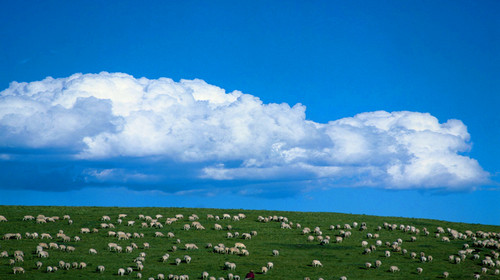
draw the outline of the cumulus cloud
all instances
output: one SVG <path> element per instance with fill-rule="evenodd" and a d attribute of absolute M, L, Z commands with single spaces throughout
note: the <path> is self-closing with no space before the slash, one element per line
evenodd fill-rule
<path fill-rule="evenodd" d="M 240 185 L 271 184 L 282 185 L 285 181 L 297 187 L 366 186 L 398 189 L 421 188 L 469 189 L 488 181 L 489 176 L 475 160 L 465 155 L 471 148 L 470 137 L 464 124 L 459 120 L 449 120 L 443 123 L 428 113 L 410 112 L 368 112 L 326 123 L 318 123 L 306 119 L 305 106 L 298 104 L 291 107 L 287 104 L 264 104 L 258 97 L 237 91 L 227 93 L 222 89 L 198 79 L 176 82 L 167 78 L 154 79 L 136 78 L 126 74 L 102 72 L 98 74 L 75 74 L 66 78 L 47 78 L 41 81 L 26 83 L 13 82 L 0 95 L 0 165 L 19 164 L 18 173 L 29 168 L 32 162 L 59 162 L 57 174 L 66 173 L 65 183 L 74 182 L 74 186 L 103 184 L 140 186 L 178 192 L 198 186 L 226 185 L 229 181 Z M 40 168 L 30 172 L 33 178 L 47 176 L 49 172 Z M 62 166 L 73 166 L 70 172 L 61 172 Z M 11 180 L 12 184 L 23 183 L 27 180 Z M 2 172 L 12 172 L 11 168 L 4 168 Z"/>

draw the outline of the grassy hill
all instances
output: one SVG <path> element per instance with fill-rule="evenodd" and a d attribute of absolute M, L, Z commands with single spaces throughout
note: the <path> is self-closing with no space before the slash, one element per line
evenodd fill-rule
<path fill-rule="evenodd" d="M 228 272 L 243 278 L 251 268 L 256 272 L 256 279 L 333 279 L 345 276 L 349 279 L 444 279 L 443 272 L 447 271 L 450 279 L 474 279 L 474 274 L 480 274 L 481 279 L 500 279 L 500 275 L 494 274 L 499 265 L 492 267 L 482 263 L 489 256 L 494 264 L 498 259 L 500 232 L 500 226 L 457 223 L 433 220 L 330 213 L 323 213 L 185 208 L 60 207 L 12 206 L 0 206 L 0 214 L 9 221 L 0 223 L 0 236 L 10 233 L 21 233 L 22 239 L 11 238 L 0 240 L 0 252 L 7 251 L 8 257 L 0 257 L 0 279 L 134 279 L 139 271 L 134 260 L 145 251 L 144 269 L 140 272 L 145 280 L 163 273 L 168 280 L 168 275 L 188 275 L 190 279 L 200 279 L 204 270 L 214 277 L 228 279 Z M 39 258 L 35 251 L 41 242 L 75 247 L 74 253 L 56 249 L 43 249 L 49 253 L 49 258 Z M 250 255 L 219 253 L 214 252 L 214 246 L 222 242 L 227 248 L 234 247 L 236 242 L 244 243 Z M 146 220 L 139 215 L 149 216 L 154 219 L 158 214 L 162 228 L 141 226 Z M 85 262 L 87 268 L 66 270 L 58 267 L 61 260 L 66 263 Z M 22 220 L 25 215 L 52 217 L 60 217 L 53 222 L 39 223 L 34 220 Z M 450 255 L 460 258 L 459 251 L 464 250 L 464 244 L 468 244 L 470 250 L 458 264 L 449 260 Z M 131 239 L 123 240 L 109 235 L 109 231 L 130 233 Z M 16 250 L 24 251 L 24 261 L 10 264 Z M 312 233 L 316 227 L 320 228 L 323 239 L 330 238 L 330 243 L 321 245 L 317 234 Z M 198 215 L 198 221 L 205 229 L 196 230 L 189 216 Z M 124 249 L 121 253 L 108 250 L 108 243 L 116 243 Z M 121 277 L 117 275 L 118 269 L 132 267 L 134 272 Z M 269 261 L 275 265 L 267 274 L 260 274 L 261 266 L 266 266 Z M 192 258 L 191 263 L 174 264 L 176 258 L 184 259 L 185 254 Z M 337 244 L 336 238 L 342 236 L 342 232 L 351 231 L 351 236 Z M 195 243 L 199 250 L 185 250 L 185 243 Z M 181 213 L 184 217 L 166 225 L 167 218 L 172 218 Z M 428 258 L 430 254 L 434 260 L 423 262 L 419 259 L 422 251 Z M 225 262 L 236 263 L 236 269 L 232 271 L 225 268 Z M 23 267 L 25 274 L 13 274 L 13 267 Z M 251 233 L 253 230 L 258 233 L 247 240 L 242 238 L 243 233 Z M 139 247 L 131 252 L 126 252 L 126 247 L 134 243 Z M 319 260 L 323 266 L 314 268 L 311 264 L 313 260 Z M 42 233 L 49 233 L 53 239 L 39 239 Z M 69 237 L 69 241 L 57 236 L 59 230 Z M 100 264 L 106 268 L 103 274 L 95 271 Z M 247 217 L 237 221 L 232 218 L 241 213 Z M 118 220 L 119 214 L 128 214 L 119 225 Z M 445 232 L 436 237 L 437 227 L 442 227 Z M 47 266 L 60 268 L 55 272 L 47 272 Z M 389 272 L 390 266 L 398 266 L 399 272 Z M 167 253 L 171 256 L 166 262 L 162 262 L 162 256 Z M 113 224 L 114 228 L 102 228 L 102 223 Z M 377 247 L 370 254 L 364 251 L 371 246 Z M 34 239 L 26 236 L 36 232 L 40 236 Z M 97 249 L 98 255 L 88 254 L 91 248 Z M 383 263 L 378 269 L 374 267 L 376 259 Z M 81 233 L 81 228 L 89 228 L 92 233 Z M 239 237 L 227 238 L 228 231 L 234 235 L 238 233 Z M 311 228 L 311 233 L 302 234 L 305 227 Z M 143 234 L 144 238 L 133 238 L 134 233 Z M 221 225 L 223 230 L 214 230 L 215 223 Z M 368 233 L 380 235 L 375 238 L 367 238 Z M 109 216 L 112 221 L 102 221 L 102 216 Z M 72 224 L 62 217 L 69 214 Z M 279 256 L 273 256 L 272 250 L 279 250 Z M 38 261 L 42 262 L 41 270 L 35 267 Z M 482 267 L 488 267 L 488 272 L 481 274 Z M 223 214 L 229 214 L 232 219 L 223 219 Z M 155 237 L 155 232 L 161 232 L 164 237 Z M 291 229 L 282 228 L 283 223 L 290 225 Z M 368 262 L 373 265 L 368 270 L 364 265 Z M 417 267 L 424 269 L 421 274 L 417 274 Z M 362 247 L 362 241 L 367 241 L 368 247 Z M 391 257 L 385 257 L 385 251 L 390 251 Z M 442 241 L 442 237 L 448 237 L 450 242 Z M 176 237 L 167 238 L 169 231 Z M 192 229 L 183 230 L 187 223 Z M 134 225 L 128 226 L 128 221 L 135 221 Z M 400 238 L 402 243 L 392 246 Z M 308 241 L 308 236 L 313 236 L 314 241 Z M 150 248 L 144 248 L 144 243 L 149 243 Z M 207 248 L 207 243 L 211 243 L 213 248 Z M 376 245 L 377 240 L 382 242 L 381 246 Z M 411 257 L 412 252 L 417 254 L 416 258 Z M 75 241 L 76 236 L 80 237 L 81 241 Z M 352 229 L 346 229 L 346 223 Z M 366 223 L 366 229 L 360 229 Z M 206 216 L 213 215 L 213 219 Z M 455 239 L 453 233 L 459 238 Z"/>

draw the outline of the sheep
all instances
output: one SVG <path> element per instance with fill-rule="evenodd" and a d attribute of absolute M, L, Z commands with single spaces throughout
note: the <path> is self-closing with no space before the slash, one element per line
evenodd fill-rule
<path fill-rule="evenodd" d="M 270 269 L 271 269 L 275 266 L 274 265 L 272 262 L 268 262 L 267 264 L 267 268 Z"/>
<path fill-rule="evenodd" d="M 279 256 L 279 251 L 277 250 L 273 250 L 272 253 L 273 256 Z"/>
<path fill-rule="evenodd" d="M 162 262 L 165 262 L 169 259 L 170 255 L 168 254 L 166 254 L 162 256 Z"/>
<path fill-rule="evenodd" d="M 336 238 L 336 243 L 342 243 L 343 239 L 343 238 L 339 236 L 337 237 Z"/>
<path fill-rule="evenodd" d="M 486 274 L 488 270 L 488 268 L 484 267 L 482 267 L 481 272 L 481 273 Z"/>
<path fill-rule="evenodd" d="M 234 270 L 236 269 L 236 265 L 235 263 L 227 262 L 225 264 L 225 268 L 227 269 Z"/>
<path fill-rule="evenodd" d="M 474 279 L 480 279 L 480 274 L 474 274 Z"/>
<path fill-rule="evenodd" d="M 209 273 L 205 271 L 203 272 L 202 273 L 202 279 L 206 280 L 207 279 L 209 278 Z M 213 215 L 212 216 L 213 218 Z"/>
<path fill-rule="evenodd" d="M 397 271 L 401 271 L 400 270 L 397 266 L 390 266 L 390 272 L 394 272 L 393 273 Z"/>
<path fill-rule="evenodd" d="M 385 257 L 390 257 L 391 255 L 390 251 L 387 251 L 386 249 L 385 253 Z"/>
<path fill-rule="evenodd" d="M 140 279 L 142 278 L 142 273 L 138 272 L 136 275 L 137 278 Z"/>
<path fill-rule="evenodd" d="M 125 274 L 125 269 L 121 268 L 119 268 L 117 274 L 120 276 L 124 276 Z"/>
<path fill-rule="evenodd" d="M 41 251 L 38 253 L 38 257 L 41 258 L 47 258 L 49 257 L 49 253 L 46 251 Z"/>
<path fill-rule="evenodd" d="M 323 267 L 322 263 L 318 260 L 313 260 L 312 262 L 312 266 L 315 267 Z"/>
<path fill-rule="evenodd" d="M 176 258 L 175 261 L 175 263 L 176 265 L 180 265 L 181 261 L 182 262 L 180 258 Z"/>
<path fill-rule="evenodd" d="M 80 262 L 79 264 L 79 268 L 82 269 L 86 268 L 87 266 L 88 265 L 84 262 Z"/>
<path fill-rule="evenodd" d="M 262 267 L 261 268 L 261 272 L 262 274 L 266 274 L 268 272 L 268 268 L 264 266 Z"/>
<path fill-rule="evenodd" d="M 419 267 L 417 267 L 417 269 L 416 269 L 418 274 L 421 274 L 423 272 L 423 268 Z"/>
<path fill-rule="evenodd" d="M 8 220 L 2 215 L 0 215 L 0 222 L 7 222 Z"/>
<path fill-rule="evenodd" d="M 23 273 L 24 275 L 25 271 L 24 268 L 20 267 L 13 267 L 13 274 L 19 273 Z"/>
<path fill-rule="evenodd" d="M 36 262 L 36 267 L 37 269 L 41 269 L 43 265 L 43 263 L 39 261 Z"/>
<path fill-rule="evenodd" d="M 381 266 L 382 264 L 383 263 L 379 260 L 376 260 L 375 263 L 375 267 L 377 268 Z"/>
<path fill-rule="evenodd" d="M 97 265 L 96 271 L 100 273 L 103 273 L 105 271 L 105 267 L 103 265 L 99 265 L 98 267 Z"/>
<path fill-rule="evenodd" d="M 89 254 L 93 254 L 93 255 L 97 254 L 97 250 L 93 248 L 90 248 L 89 250 Z"/>
<path fill-rule="evenodd" d="M 47 238 L 48 239 L 53 239 L 51 235 L 47 233 L 42 233 L 41 235 L 41 239 Z"/>
<path fill-rule="evenodd" d="M 53 268 L 51 266 L 47 266 L 46 271 L 48 273 L 53 271 Z"/>
<path fill-rule="evenodd" d="M 187 255 L 185 255 L 184 258 L 185 261 L 188 265 L 191 261 L 191 257 Z"/>
<path fill-rule="evenodd" d="M 366 262 L 365 264 L 365 268 L 367 269 L 371 268 L 372 264 L 370 262 Z"/>
<path fill-rule="evenodd" d="M 364 247 L 368 246 L 368 242 L 363 240 L 361 243 L 361 246 Z"/>
<path fill-rule="evenodd" d="M 343 280 L 347 280 L 347 277 L 346 276 L 342 276 L 338 279 Z"/>

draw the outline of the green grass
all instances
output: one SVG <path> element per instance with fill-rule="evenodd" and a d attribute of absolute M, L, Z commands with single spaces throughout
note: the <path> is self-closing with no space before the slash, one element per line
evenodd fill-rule
<path fill-rule="evenodd" d="M 500 233 L 500 226 L 457 223 L 433 220 L 330 213 L 322 213 L 213 209 L 183 208 L 141 208 L 0 206 L 0 214 L 7 218 L 8 222 L 0 223 L 0 235 L 7 233 L 22 233 L 23 239 L 0 240 L 0 250 L 9 252 L 9 258 L 0 258 L 0 279 L 134 279 L 137 271 L 120 278 L 117 274 L 118 268 L 135 267 L 134 260 L 141 252 L 146 252 L 147 256 L 142 273 L 144 279 L 155 277 L 158 273 L 179 275 L 186 274 L 192 279 L 201 279 L 201 273 L 206 270 L 212 276 L 227 278 L 228 271 L 224 269 L 224 261 L 235 262 L 238 268 L 233 273 L 243 277 L 251 268 L 257 272 L 270 261 L 274 263 L 274 268 L 264 275 L 257 273 L 256 279 L 302 279 L 307 276 L 313 279 L 339 279 L 343 274 L 350 279 L 443 279 L 442 273 L 448 270 L 451 279 L 473 279 L 473 275 L 481 271 L 481 261 L 486 256 L 491 256 L 492 248 L 474 247 L 472 239 L 456 240 L 447 243 L 434 236 L 437 226 L 455 229 L 463 233 L 467 230 Z M 46 240 L 24 238 L 26 232 L 49 233 L 55 238 L 49 241 L 76 247 L 76 251 L 72 253 L 46 248 L 50 255 L 49 259 L 39 259 L 35 253 L 36 247 L 40 242 L 50 242 Z M 415 253 L 423 252 L 434 257 L 433 262 L 422 263 L 417 259 L 395 252 L 387 259 L 383 251 L 392 249 L 385 246 L 385 241 L 394 242 L 399 238 L 403 239 L 402 248 Z M 184 214 L 184 219 L 162 228 L 142 228 L 138 214 L 153 216 L 157 214 L 164 215 L 160 220 L 163 225 L 167 217 L 172 217 L 176 214 Z M 143 233 L 145 238 L 118 241 L 115 237 L 108 237 L 108 229 L 100 229 L 102 215 L 108 215 L 116 228 L 110 230 Z M 236 242 L 243 242 L 250 252 L 249 256 L 230 255 L 214 253 L 212 249 L 205 248 L 205 243 L 223 243 L 230 248 Z M 368 230 L 363 231 L 353 227 L 351 237 L 339 244 L 335 243 L 335 237 L 339 235 L 339 230 L 329 230 L 330 225 L 366 222 Z M 323 246 L 316 241 L 308 243 L 307 236 L 294 226 L 296 222 L 310 228 L 320 227 L 324 236 L 331 236 L 331 244 Z M 471 254 L 460 264 L 449 263 L 448 257 L 462 249 L 464 243 L 468 243 L 481 256 L 480 260 L 473 260 Z M 58 270 L 54 273 L 46 273 L 46 266 L 57 266 L 60 260 L 67 262 L 87 262 L 87 269 Z M 422 232 L 418 235 L 401 231 L 376 230 L 377 226 L 383 226 L 383 222 L 415 226 Z M 363 254 L 362 239 L 374 245 L 376 240 L 366 238 L 367 232 L 379 234 L 383 245 L 369 255 Z M 14 275 L 9 261 L 15 250 L 22 250 L 25 255 L 24 262 L 14 265 L 23 267 L 27 273 Z M 258 222 L 258 216 L 270 217 L 274 215 L 287 217 L 294 225 L 291 229 L 280 229 L 280 222 Z M 58 216 L 62 219 L 53 223 L 38 224 L 34 221 L 21 221 L 25 215 L 39 215 Z M 227 225 L 232 225 L 232 232 L 244 233 L 254 230 L 259 233 L 250 240 L 226 238 Z M 221 219 L 224 213 L 235 215 L 243 212 L 247 218 L 239 221 L 223 220 L 216 221 L 207 219 L 207 214 L 219 215 Z M 200 217 L 199 221 L 206 229 L 184 231 L 183 224 L 190 223 L 188 216 L 195 213 Z M 116 242 L 124 248 L 124 253 L 108 252 L 107 247 L 108 242 Z M 175 258 L 182 258 L 186 254 L 192 257 L 192 263 L 177 266 L 173 264 Z M 73 239 L 70 243 L 64 243 L 55 236 L 60 229 Z M 481 275 L 481 279 L 500 279 L 499 275 L 492 274 L 496 268 L 488 268 L 488 273 Z M 383 262 L 380 268 L 364 269 L 365 262 L 373 263 L 378 259 Z M 177 236 L 172 239 L 165 237 L 153 237 L 156 230 L 163 233 L 172 232 Z M 98 228 L 98 233 L 80 234 L 81 227 Z M 140 247 L 131 253 L 125 253 L 125 247 L 134 242 Z M 188 251 L 184 250 L 184 243 L 195 243 L 200 249 Z M 122 213 L 128 215 L 121 226 L 117 224 L 117 216 Z M 315 259 L 321 260 L 323 267 L 313 268 L 310 263 Z M 388 272 L 390 265 L 397 265 L 401 271 L 394 273 Z M 107 270 L 101 274 L 96 272 L 97 265 L 104 265 Z M 61 218 L 67 214 L 75 222 L 71 225 Z M 170 259 L 165 263 L 161 262 L 161 255 L 170 253 Z M 222 224 L 224 231 L 214 231 L 214 223 Z M 43 267 L 40 271 L 34 267 L 37 261 L 43 262 Z M 95 248 L 99 253 L 93 256 L 88 253 L 89 248 Z M 432 234 L 424 237 L 422 230 L 425 226 Z M 136 220 L 135 226 L 126 226 L 127 220 Z M 144 242 L 150 243 L 151 249 L 141 249 Z M 280 256 L 272 256 L 272 249 L 280 250 Z M 425 269 L 420 276 L 416 272 L 417 266 Z M 74 235 L 82 238 L 81 242 L 73 242 Z M 412 235 L 417 237 L 417 242 L 409 242 Z M 172 245 L 179 247 L 177 251 L 171 252 Z M 181 240 L 180 244 L 175 243 L 177 238 Z M 498 242 L 499 236 L 493 238 Z"/>

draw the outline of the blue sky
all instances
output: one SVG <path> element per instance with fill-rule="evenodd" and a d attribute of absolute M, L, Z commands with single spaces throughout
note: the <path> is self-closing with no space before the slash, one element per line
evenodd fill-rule
<path fill-rule="evenodd" d="M 21 1 L 1 4 L 0 17 L 0 204 L 62 205 L 177 206 L 324 211 L 427 218 L 500 225 L 500 195 L 498 186 L 500 129 L 500 22 L 498 1 L 274 1 L 154 1 L 143 3 L 128 1 Z"/>

